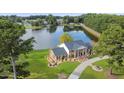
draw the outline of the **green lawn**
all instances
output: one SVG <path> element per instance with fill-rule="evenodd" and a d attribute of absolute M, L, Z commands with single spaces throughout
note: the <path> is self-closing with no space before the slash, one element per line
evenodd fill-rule
<path fill-rule="evenodd" d="M 38 79 L 42 78 L 41 79 L 43 78 L 48 79 L 46 78 L 50 79 L 54 79 L 58 78 L 58 74 L 63 73 L 67 75 L 68 77 L 69 75 L 75 68 L 75 66 L 76 68 L 78 64 L 79 66 L 79 62 L 75 62 L 73 63 L 69 62 L 65 62 L 56 67 L 52 68 L 50 68 L 46 65 L 48 64 L 46 57 L 48 54 L 48 50 L 40 50 L 38 51 L 34 51 L 30 52 L 27 56 L 29 57 L 25 58 L 24 55 L 21 55 L 19 61 L 28 61 L 29 63 L 29 65 L 27 69 L 31 72 L 31 75 L 28 77 L 26 78 L 33 78 Z"/>
<path fill-rule="evenodd" d="M 102 72 L 98 72 L 93 70 L 92 69 L 91 67 L 87 67 L 83 73 L 81 74 L 80 79 L 106 79 L 107 77 L 108 65 L 107 60 L 104 60 L 94 63 L 94 65 L 100 66 L 104 69 L 103 70 Z"/>
<path fill-rule="evenodd" d="M 90 66 L 86 68 L 84 72 L 81 74 L 80 79 L 106 79 L 110 77 L 108 77 L 109 69 L 109 68 L 107 60 L 108 59 L 100 61 L 94 63 L 94 65 L 100 66 L 104 69 L 103 70 L 102 72 L 98 72 L 93 70 L 92 69 Z M 123 74 L 121 75 L 115 75 L 117 79 L 124 79 L 124 75 Z"/>
<path fill-rule="evenodd" d="M 44 28 L 44 26 L 32 26 L 31 29 L 34 30 L 40 30 Z"/>
<path fill-rule="evenodd" d="M 38 30 L 44 29 L 42 28 L 46 27 L 42 25 L 40 26 L 35 26 L 25 25 L 26 30 L 27 29 Z"/>

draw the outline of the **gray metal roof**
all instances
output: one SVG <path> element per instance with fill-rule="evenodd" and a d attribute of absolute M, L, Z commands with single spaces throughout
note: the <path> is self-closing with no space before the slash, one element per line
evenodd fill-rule
<path fill-rule="evenodd" d="M 52 49 L 56 57 L 57 56 L 66 56 L 67 54 L 64 48 L 58 48 L 60 47 Z"/>
<path fill-rule="evenodd" d="M 87 43 L 85 43 L 81 40 L 76 40 L 76 41 L 65 43 L 65 44 L 69 50 L 74 50 L 86 48 L 91 48 L 92 47 L 91 44 Z"/>

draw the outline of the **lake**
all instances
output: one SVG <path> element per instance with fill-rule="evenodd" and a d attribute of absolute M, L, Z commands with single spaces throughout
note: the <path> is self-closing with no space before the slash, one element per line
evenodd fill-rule
<path fill-rule="evenodd" d="M 37 42 L 33 43 L 34 47 L 32 47 L 36 50 L 44 49 L 53 48 L 60 44 L 59 40 L 60 36 L 64 33 L 63 27 L 64 28 L 63 26 L 57 26 L 56 29 L 51 32 L 49 30 L 45 28 L 41 30 L 36 31 L 32 31 L 32 29 L 26 29 L 26 33 L 22 38 L 25 40 L 31 37 L 34 37 L 35 41 Z M 67 33 L 72 36 L 73 40 L 81 40 L 85 42 L 86 43 L 91 43 L 92 41 L 88 35 L 86 34 L 85 33 L 83 30 L 75 31 L 77 30 L 73 30 L 68 32 Z"/>

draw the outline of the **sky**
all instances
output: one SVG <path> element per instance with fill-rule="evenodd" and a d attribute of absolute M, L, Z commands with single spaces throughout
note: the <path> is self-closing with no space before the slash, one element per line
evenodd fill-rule
<path fill-rule="evenodd" d="M 6 16 L 15 15 L 25 17 L 25 16 L 36 15 L 47 15 L 51 14 L 55 16 L 67 16 L 65 15 L 74 16 L 78 16 L 82 14 L 80 13 L 0 13 L 0 16 Z"/>
<path fill-rule="evenodd" d="M 0 13 L 124 13 L 124 0 L 0 0 Z"/>
<path fill-rule="evenodd" d="M 79 16 L 83 14 L 84 13 L 0 13 L 0 16 L 9 16 L 13 15 L 20 16 L 24 17 L 34 15 L 47 15 L 51 14 L 55 16 L 68 16 L 66 15 L 71 16 Z M 118 15 L 124 15 L 124 13 L 115 13 Z"/>

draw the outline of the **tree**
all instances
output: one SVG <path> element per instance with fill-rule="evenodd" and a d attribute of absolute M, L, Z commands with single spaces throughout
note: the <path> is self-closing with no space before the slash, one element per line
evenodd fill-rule
<path fill-rule="evenodd" d="M 20 64 L 18 61 L 18 65 L 16 62 L 16 73 L 18 78 L 24 78 L 30 75 L 30 73 L 27 69 L 26 71 L 27 66 L 29 66 L 29 63 L 27 62 L 22 62 L 24 63 L 20 62 Z M 12 66 L 10 66 L 8 70 L 11 72 L 13 72 Z"/>
<path fill-rule="evenodd" d="M 122 67 L 124 72 L 124 67 L 123 69 L 124 65 L 123 66 L 124 58 L 124 29 L 122 29 L 119 25 L 115 24 L 112 24 L 108 26 L 107 30 L 106 30 L 103 32 L 101 37 L 98 43 L 95 48 L 94 48 L 97 54 L 102 55 L 109 55 L 110 57 L 109 63 L 111 67 L 111 72 L 113 68 L 114 70 L 115 68 L 119 70 L 119 69 L 123 70 L 121 69 Z"/>
<path fill-rule="evenodd" d="M 31 25 L 34 26 L 42 26 L 43 24 L 43 20 L 39 18 L 36 20 L 31 21 Z"/>
<path fill-rule="evenodd" d="M 55 18 L 54 16 L 50 14 L 50 16 L 49 14 L 46 18 L 46 22 L 47 20 L 48 24 L 56 26 L 57 24 L 56 16 Z"/>
<path fill-rule="evenodd" d="M 108 25 L 114 23 L 112 24 L 117 24 L 121 26 L 122 27 L 124 27 L 124 16 L 115 15 L 105 14 L 100 14 L 90 13 L 88 14 L 84 14 L 86 15 L 82 16 L 84 24 L 99 32 L 101 33 L 106 30 Z"/>
<path fill-rule="evenodd" d="M 73 40 L 73 39 L 69 34 L 65 33 L 60 37 L 60 42 L 63 43 L 68 42 L 72 42 Z"/>
<path fill-rule="evenodd" d="M 74 22 L 74 17 L 72 16 L 64 16 L 63 19 L 63 24 L 75 23 Z M 76 19 L 75 21 L 77 22 L 79 20 Z"/>
<path fill-rule="evenodd" d="M 64 16 L 63 19 L 63 24 L 68 24 L 69 22 L 69 16 Z"/>
<path fill-rule="evenodd" d="M 79 23 L 79 17 L 74 17 L 74 23 Z"/>
<path fill-rule="evenodd" d="M 25 30 L 24 26 L 19 24 L 14 23 L 8 20 L 2 19 L 0 19 L 0 63 L 4 63 L 5 65 L 5 62 L 9 63 L 10 66 L 12 63 L 12 68 L 14 76 L 14 79 L 18 78 L 17 77 L 17 72 L 19 71 L 16 71 L 16 61 L 17 61 L 20 54 L 25 54 L 32 50 L 32 46 L 33 38 L 28 39 L 26 40 L 22 40 L 21 37 L 26 33 Z"/>

